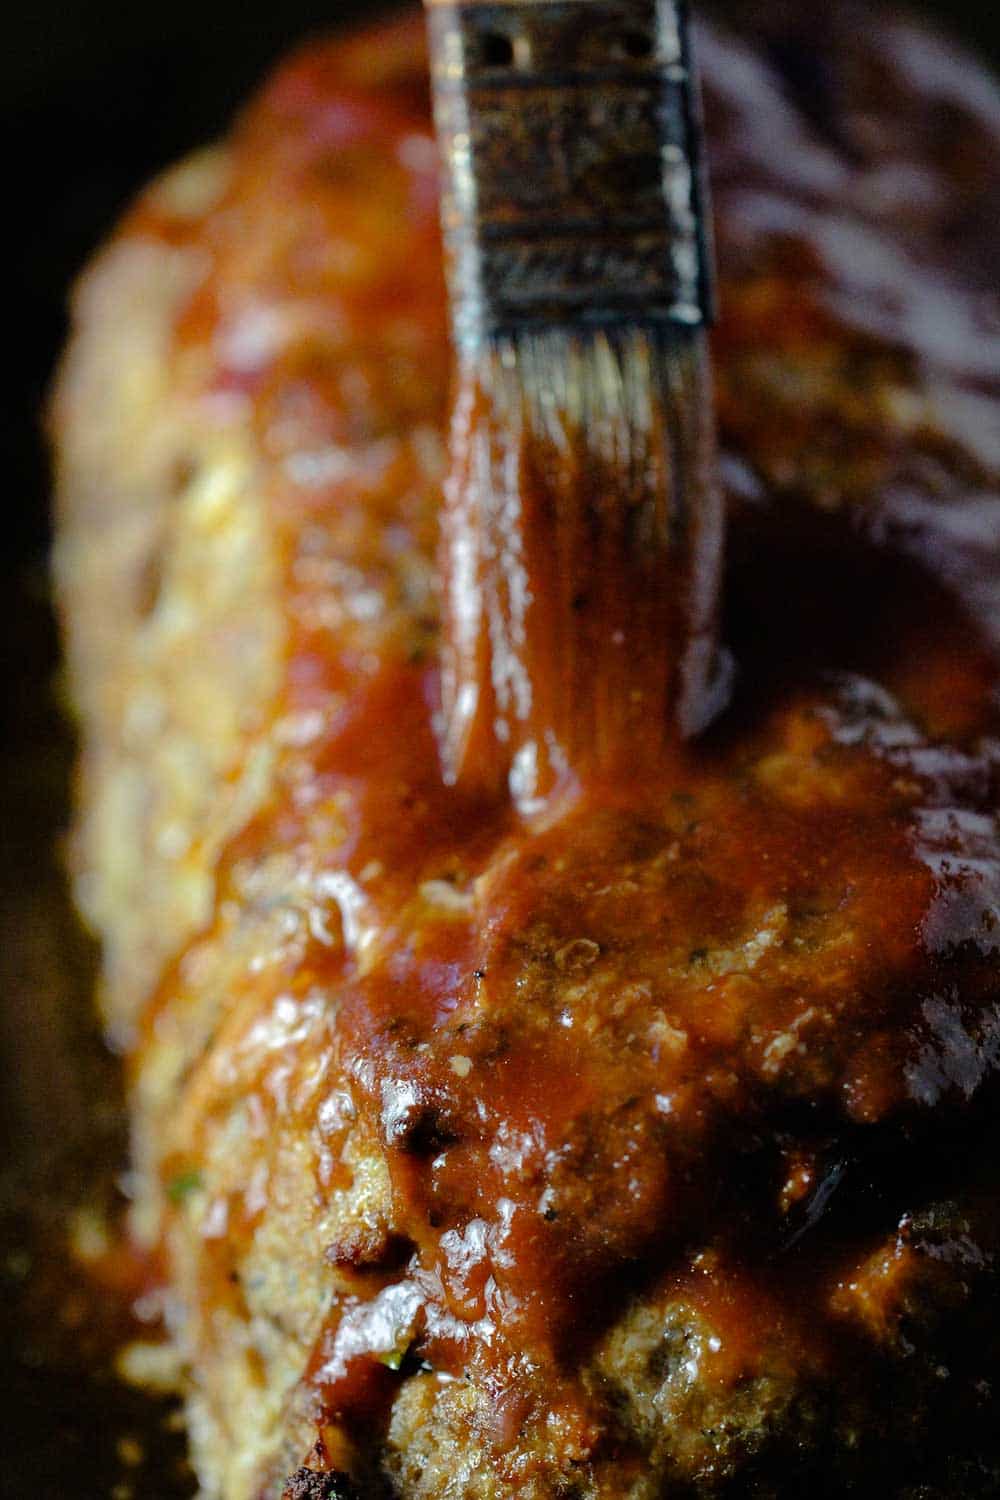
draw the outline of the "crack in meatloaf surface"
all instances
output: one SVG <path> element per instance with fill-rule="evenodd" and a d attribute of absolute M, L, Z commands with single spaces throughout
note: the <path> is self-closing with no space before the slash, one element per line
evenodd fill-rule
<path fill-rule="evenodd" d="M 714 361 L 730 527 L 726 635 L 741 670 L 735 704 L 701 743 L 671 756 L 656 779 L 570 788 L 541 820 L 443 785 L 433 736 L 438 686 L 437 539 L 449 374 L 433 144 L 419 20 L 308 48 L 280 69 L 226 140 L 154 182 L 82 279 L 52 413 L 60 517 L 56 568 L 83 744 L 73 861 L 78 902 L 103 942 L 102 1014 L 128 1061 L 137 1185 L 131 1233 L 160 1251 L 201 1491 L 228 1500 L 348 1494 L 434 1500 L 816 1495 L 984 1496 L 997 1494 L 996 1077 L 1000 1054 L 1000 504 L 995 396 L 1000 340 L 993 277 L 1000 103 L 976 65 L 915 23 L 840 4 L 818 19 L 781 5 L 699 31 L 722 286 Z"/>

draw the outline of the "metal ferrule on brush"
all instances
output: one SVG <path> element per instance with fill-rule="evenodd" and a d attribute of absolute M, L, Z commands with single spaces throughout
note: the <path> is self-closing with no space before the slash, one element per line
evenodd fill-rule
<path fill-rule="evenodd" d="M 485 4 L 431 3 L 429 12 L 436 123 L 443 163 L 443 214 L 455 344 L 466 353 L 492 336 L 534 326 L 639 323 L 692 327 L 711 321 L 712 301 L 707 209 L 700 151 L 700 113 L 684 0 L 508 0 Z"/>

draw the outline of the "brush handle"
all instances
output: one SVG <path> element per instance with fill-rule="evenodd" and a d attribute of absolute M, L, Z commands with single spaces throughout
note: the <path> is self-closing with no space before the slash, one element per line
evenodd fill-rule
<path fill-rule="evenodd" d="M 712 299 L 699 105 L 683 0 L 432 0 L 428 7 L 436 123 L 443 164 L 443 214 L 455 342 L 461 350 L 473 349 L 489 337 L 527 326 L 661 323 L 695 327 L 710 319 Z"/>

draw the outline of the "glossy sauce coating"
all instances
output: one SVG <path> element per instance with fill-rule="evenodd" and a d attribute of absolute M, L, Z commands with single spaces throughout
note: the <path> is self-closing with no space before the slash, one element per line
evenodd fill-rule
<path fill-rule="evenodd" d="M 449 366 L 439 265 L 434 157 L 411 27 L 367 47 L 319 48 L 288 64 L 241 126 L 226 198 L 197 232 L 208 269 L 178 329 L 175 355 L 205 403 L 250 403 L 283 560 L 287 634 L 277 768 L 269 801 L 224 854 L 213 932 L 254 911 L 256 871 L 281 868 L 292 906 L 303 890 L 308 920 L 227 1005 L 182 1098 L 162 1171 L 168 1185 L 199 1169 L 198 1144 L 238 1087 L 255 1122 L 260 1168 L 238 1190 L 200 1207 L 204 1307 L 241 1296 L 231 1269 L 266 1211 L 270 1139 L 277 1118 L 309 1143 L 318 1200 L 351 1175 L 342 1153 L 350 1129 L 376 1141 L 391 1175 L 391 1207 L 326 1252 L 339 1289 L 308 1369 L 317 1423 L 377 1431 L 402 1376 L 426 1365 L 443 1380 L 471 1375 L 490 1391 L 493 1425 L 480 1435 L 501 1471 L 513 1435 L 539 1426 L 567 1464 L 614 1451 L 624 1471 L 643 1460 L 616 1432 L 599 1378 L 579 1371 L 638 1292 L 672 1288 L 716 1330 L 697 1356 L 700 1380 L 721 1390 L 750 1379 L 773 1347 L 808 1381 L 845 1381 L 890 1323 L 907 1250 L 908 1193 L 921 1203 L 919 1161 L 979 1109 L 990 1119 L 1000 1046 L 997 641 L 989 594 L 997 569 L 997 539 L 950 552 L 929 521 L 909 550 L 892 545 L 892 488 L 917 449 L 926 464 L 957 437 L 890 417 L 906 406 L 907 357 L 837 319 L 826 286 L 850 301 L 850 280 L 808 262 L 820 233 L 804 186 L 799 221 L 761 247 L 750 230 L 775 206 L 766 182 L 727 187 L 724 133 L 719 153 L 723 314 L 717 342 L 724 459 L 735 529 L 726 636 L 742 672 L 733 708 L 699 742 L 566 782 L 536 820 L 519 818 L 504 793 L 446 786 L 433 729 L 441 693 L 433 563 Z M 804 350 L 797 377 L 833 391 L 828 422 L 804 399 L 807 451 L 798 452 L 781 357 Z M 146 1016 L 147 1042 L 177 1007 L 209 932 L 180 957 Z M 839 1185 L 860 1173 L 876 1180 L 875 1206 L 837 1216 Z M 181 233 L 152 199 L 136 211 L 132 233 L 167 237 Z M 709 105 L 725 115 L 725 69 L 706 40 Z M 826 465 L 827 511 L 810 467 Z"/>

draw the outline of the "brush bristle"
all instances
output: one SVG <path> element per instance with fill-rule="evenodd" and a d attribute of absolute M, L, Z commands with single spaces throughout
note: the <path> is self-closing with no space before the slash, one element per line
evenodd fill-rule
<path fill-rule="evenodd" d="M 447 490 L 445 552 L 447 632 L 443 680 L 443 753 L 450 777 L 495 782 L 505 776 L 521 809 L 534 812 L 562 779 L 629 768 L 659 757 L 671 739 L 692 735 L 712 716 L 725 690 L 714 638 L 723 519 L 714 476 L 714 444 L 706 343 L 703 331 L 632 326 L 583 330 L 554 327 L 504 335 L 488 342 L 461 373 L 452 426 L 452 470 Z"/>

